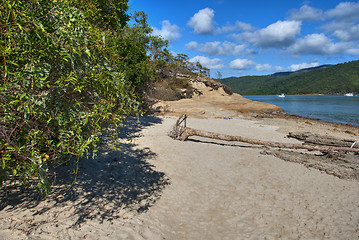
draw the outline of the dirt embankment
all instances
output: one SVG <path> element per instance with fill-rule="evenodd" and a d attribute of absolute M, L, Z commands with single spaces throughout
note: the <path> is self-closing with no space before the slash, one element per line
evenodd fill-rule
<path fill-rule="evenodd" d="M 192 98 L 187 98 L 176 101 L 160 101 L 153 105 L 153 112 L 173 116 L 178 116 L 182 113 L 186 113 L 190 116 L 202 118 L 215 117 L 220 118 L 224 116 L 229 117 L 236 117 L 240 114 L 244 114 L 265 113 L 269 114 L 278 113 L 285 113 L 282 109 L 274 105 L 254 101 L 247 99 L 236 93 L 228 94 L 224 89 L 222 85 L 216 89 L 202 81 L 191 81 L 191 85 L 195 90 Z"/>

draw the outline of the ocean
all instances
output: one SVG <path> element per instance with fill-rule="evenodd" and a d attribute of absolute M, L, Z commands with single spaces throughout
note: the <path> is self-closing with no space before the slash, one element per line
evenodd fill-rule
<path fill-rule="evenodd" d="M 350 123 L 359 127 L 359 96 L 329 95 L 287 95 L 284 97 L 279 97 L 276 95 L 245 95 L 243 96 L 251 100 L 273 104 L 282 108 L 287 113 L 315 119 L 318 119 L 330 122 L 346 123 Z"/>

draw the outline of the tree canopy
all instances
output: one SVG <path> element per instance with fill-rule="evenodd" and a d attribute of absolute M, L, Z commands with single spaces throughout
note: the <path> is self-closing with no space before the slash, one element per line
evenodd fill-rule
<path fill-rule="evenodd" d="M 209 70 L 198 64 L 190 63 L 187 56 L 183 54 L 173 56 L 166 48 L 169 43 L 158 36 L 153 36 L 151 27 L 147 22 L 147 15 L 143 12 L 128 13 L 128 0 L 4 0 L 0 0 L 0 140 L 0 183 L 11 180 L 20 181 L 26 186 L 48 192 L 50 185 L 49 180 L 56 167 L 75 157 L 79 160 L 83 156 L 95 153 L 101 136 L 105 135 L 114 140 L 116 132 L 105 132 L 110 127 L 115 128 L 131 114 L 141 114 L 146 88 L 161 77 L 161 73 L 166 71 L 175 78 L 177 72 L 187 71 L 196 74 L 209 74 Z M 174 87 L 186 85 L 182 79 L 179 84 L 171 80 Z"/>
<path fill-rule="evenodd" d="M 1 36 L 0 53 L 0 152 L 1 161 L 0 183 L 10 179 L 22 181 L 25 185 L 48 191 L 50 184 L 48 180 L 52 173 L 54 167 L 74 156 L 81 157 L 96 149 L 100 137 L 110 124 L 116 126 L 132 113 L 140 114 L 140 90 L 151 73 L 147 52 L 151 45 L 150 27 L 146 24 L 146 15 L 142 12 L 136 13 L 132 16 L 135 24 L 129 26 L 128 0 L 66 0 L 62 1 L 52 0 L 1 0 L 0 9 L 0 32 Z M 164 47 L 157 38 L 157 48 Z"/>

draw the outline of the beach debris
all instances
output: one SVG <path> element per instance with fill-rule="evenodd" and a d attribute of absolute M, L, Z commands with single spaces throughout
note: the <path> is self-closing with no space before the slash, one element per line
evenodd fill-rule
<path fill-rule="evenodd" d="M 335 146 L 319 145 L 321 146 L 313 145 L 298 144 L 266 141 L 256 139 L 252 139 L 240 136 L 235 136 L 217 133 L 195 129 L 187 127 L 186 121 L 188 116 L 183 112 L 169 134 L 169 136 L 175 139 L 183 141 L 187 140 L 191 136 L 197 136 L 214 139 L 228 141 L 236 141 L 243 142 L 255 145 L 262 145 L 270 147 L 284 148 L 291 149 L 305 149 L 311 151 L 318 151 L 326 153 L 336 151 L 352 152 L 359 153 L 359 149 L 343 146 Z"/>
<path fill-rule="evenodd" d="M 354 143 L 358 141 L 356 141 L 351 139 L 341 139 L 330 136 L 323 135 L 313 134 L 309 132 L 288 132 L 290 133 L 286 136 L 292 138 L 293 138 L 304 141 L 304 143 L 309 144 L 322 145 L 331 146 L 344 147 L 359 148 L 359 145 Z"/>
<path fill-rule="evenodd" d="M 281 149 L 272 149 L 270 150 L 266 150 L 261 152 L 261 154 L 266 155 L 272 155 L 281 159 L 285 161 L 297 163 L 302 164 L 308 168 L 312 168 L 326 173 L 327 174 L 335 176 L 342 179 L 351 179 L 359 181 L 359 165 L 358 156 L 354 154 L 346 154 L 338 152 L 325 154 L 321 155 L 289 150 Z"/>
<path fill-rule="evenodd" d="M 182 135 L 185 130 L 186 126 L 187 115 L 183 113 L 182 113 L 178 120 L 177 120 L 175 125 L 174 125 L 172 129 L 169 133 L 169 136 L 174 139 L 180 139 Z"/>

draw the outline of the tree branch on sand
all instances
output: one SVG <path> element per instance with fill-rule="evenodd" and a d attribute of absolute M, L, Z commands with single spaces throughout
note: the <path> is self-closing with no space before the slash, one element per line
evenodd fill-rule
<path fill-rule="evenodd" d="M 182 114 L 178 120 L 169 134 L 169 136 L 175 139 L 183 141 L 187 140 L 191 136 L 198 136 L 202 137 L 215 139 L 229 141 L 236 141 L 243 142 L 255 145 L 262 145 L 272 147 L 292 149 L 306 149 L 310 151 L 330 152 L 335 151 L 342 151 L 359 153 L 359 149 L 350 147 L 336 146 L 319 146 L 298 144 L 286 143 L 268 141 L 264 141 L 256 139 L 252 139 L 240 136 L 234 136 L 206 131 L 199 130 L 187 127 L 186 124 L 187 114 Z"/>

